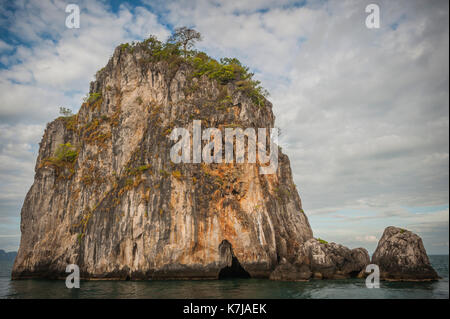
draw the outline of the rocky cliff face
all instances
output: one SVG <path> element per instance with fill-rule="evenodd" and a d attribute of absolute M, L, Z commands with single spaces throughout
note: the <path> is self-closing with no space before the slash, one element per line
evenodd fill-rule
<path fill-rule="evenodd" d="M 436 272 L 431 265 L 420 237 L 408 230 L 391 226 L 386 228 L 372 257 L 372 263 L 377 264 L 380 268 L 380 278 L 385 280 L 400 281 L 435 280 L 439 278 Z"/>
<path fill-rule="evenodd" d="M 168 150 L 175 143 L 168 138 L 173 127 L 192 128 L 192 120 L 201 120 L 203 127 L 273 128 L 274 124 L 272 105 L 265 99 L 258 106 L 254 98 L 234 81 L 222 82 L 203 74 L 193 75 L 192 65 L 178 61 L 152 59 L 152 53 L 144 46 L 129 47 L 122 46 L 117 48 L 105 68 L 99 71 L 90 87 L 90 94 L 76 116 L 59 118 L 48 124 L 41 142 L 35 170 L 35 180 L 25 199 L 21 213 L 21 244 L 12 272 L 12 278 L 44 277 L 51 278 L 64 277 L 67 264 L 78 264 L 83 278 L 147 279 L 154 278 L 217 278 L 234 272 L 243 276 L 268 277 L 282 259 L 294 263 L 301 244 L 312 238 L 312 232 L 293 181 L 288 158 L 280 152 L 278 169 L 274 175 L 260 175 L 257 164 L 173 164 Z"/>

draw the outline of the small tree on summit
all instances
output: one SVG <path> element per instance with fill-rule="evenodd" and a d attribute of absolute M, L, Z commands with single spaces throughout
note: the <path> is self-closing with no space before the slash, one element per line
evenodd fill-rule
<path fill-rule="evenodd" d="M 180 27 L 175 29 L 173 35 L 169 38 L 168 42 L 180 44 L 183 48 L 184 55 L 186 58 L 187 54 L 187 51 L 192 48 L 195 43 L 202 40 L 201 34 L 195 30 L 185 27 Z"/>
<path fill-rule="evenodd" d="M 70 108 L 61 107 L 59 108 L 59 112 L 62 116 L 67 117 L 69 117 L 73 115 L 72 110 L 68 109 Z"/>

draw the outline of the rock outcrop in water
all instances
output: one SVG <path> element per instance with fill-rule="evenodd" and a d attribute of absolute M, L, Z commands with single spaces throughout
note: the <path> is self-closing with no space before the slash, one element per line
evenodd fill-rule
<path fill-rule="evenodd" d="M 386 228 L 372 257 L 372 264 L 378 265 L 380 269 L 380 278 L 384 280 L 399 281 L 418 281 L 435 280 L 439 278 L 436 272 L 432 267 L 420 237 L 410 231 L 400 228 L 391 226 Z"/>
<path fill-rule="evenodd" d="M 59 118 L 48 124 L 41 142 L 35 170 L 34 182 L 25 199 L 21 213 L 21 244 L 11 275 L 13 279 L 36 277 L 55 278 L 66 277 L 65 269 L 68 264 L 78 264 L 82 278 L 141 279 L 198 278 L 217 278 L 234 274 L 255 277 L 268 277 L 282 259 L 293 261 L 302 244 L 313 237 L 312 232 L 293 181 L 288 157 L 280 152 L 278 168 L 272 176 L 259 174 L 259 163 L 174 164 L 170 158 L 170 148 L 175 143 L 168 138 L 175 127 L 192 129 L 192 120 L 201 120 L 202 127 L 273 128 L 274 122 L 271 103 L 262 96 L 257 85 L 237 60 L 229 59 L 220 64 L 201 53 L 195 53 L 187 59 L 177 47 L 151 39 L 135 45 L 123 45 L 117 48 L 105 68 L 99 71 L 90 86 L 90 92 L 77 115 Z"/>
<path fill-rule="evenodd" d="M 280 264 L 271 275 L 270 278 L 274 280 L 307 280 L 312 277 L 318 279 L 341 279 L 360 276 L 366 267 L 370 262 L 370 258 L 366 249 L 360 248 L 350 249 L 342 245 L 334 243 L 328 243 L 312 238 L 307 241 L 300 246 L 295 259 L 292 264 L 286 261 Z"/>
<path fill-rule="evenodd" d="M 90 86 L 90 91 L 77 115 L 61 117 L 48 124 L 41 142 L 35 169 L 34 182 L 25 199 L 21 213 L 21 243 L 12 271 L 12 279 L 36 277 L 59 278 L 66 276 L 65 269 L 68 264 L 78 264 L 83 279 L 197 279 L 239 277 L 257 277 L 278 280 L 307 280 L 311 278 L 346 278 L 361 275 L 369 261 L 368 252 L 362 248 L 352 249 L 314 239 L 293 180 L 289 160 L 280 150 L 276 172 L 268 175 L 260 175 L 260 163 L 173 163 L 169 152 L 174 142 L 169 138 L 174 128 L 186 128 L 192 133 L 194 120 L 200 120 L 203 128 L 236 128 L 272 128 L 274 124 L 272 106 L 251 74 L 235 59 L 224 59 L 219 63 L 201 52 L 181 50 L 180 44 L 162 43 L 152 37 L 141 43 L 119 46 L 105 67 L 99 71 Z M 416 235 L 396 229 L 386 230 L 373 259 L 373 263 L 379 263 L 384 278 L 435 278 L 421 241 Z"/>

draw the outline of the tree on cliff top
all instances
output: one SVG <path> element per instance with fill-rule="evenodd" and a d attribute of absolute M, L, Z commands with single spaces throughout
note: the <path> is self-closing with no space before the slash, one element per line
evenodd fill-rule
<path fill-rule="evenodd" d="M 209 56 L 204 52 L 198 51 L 193 49 L 194 43 L 201 40 L 201 36 L 199 32 L 185 27 L 176 28 L 172 36 L 165 42 L 159 41 L 156 36 L 152 35 L 144 41 L 130 44 L 126 43 L 120 45 L 121 52 L 133 52 L 137 49 L 142 50 L 146 53 L 138 62 L 142 64 L 155 63 L 162 61 L 167 62 L 167 69 L 173 76 L 178 70 L 181 65 L 189 65 L 191 70 L 190 77 L 199 77 L 206 75 L 208 78 L 217 80 L 221 86 L 233 82 L 237 90 L 245 93 L 257 106 L 265 106 L 265 99 L 269 94 L 260 84 L 258 80 L 253 79 L 254 74 L 236 58 L 223 58 L 219 61 Z"/>
<path fill-rule="evenodd" d="M 72 110 L 68 108 L 62 107 L 59 108 L 59 113 L 63 116 L 65 117 L 69 117 L 73 115 Z"/>
<path fill-rule="evenodd" d="M 175 43 L 179 43 L 183 48 L 184 55 L 186 58 L 187 54 L 187 51 L 191 49 L 195 43 L 202 40 L 201 34 L 195 30 L 185 27 L 180 27 L 175 29 L 173 35 L 169 38 L 168 42 Z"/>

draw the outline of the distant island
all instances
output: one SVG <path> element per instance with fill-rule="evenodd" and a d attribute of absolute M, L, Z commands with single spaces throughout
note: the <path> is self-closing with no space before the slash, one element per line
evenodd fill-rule
<path fill-rule="evenodd" d="M 15 258 L 17 254 L 17 252 L 7 252 L 1 249 L 0 250 L 0 261 L 14 261 Z"/>

